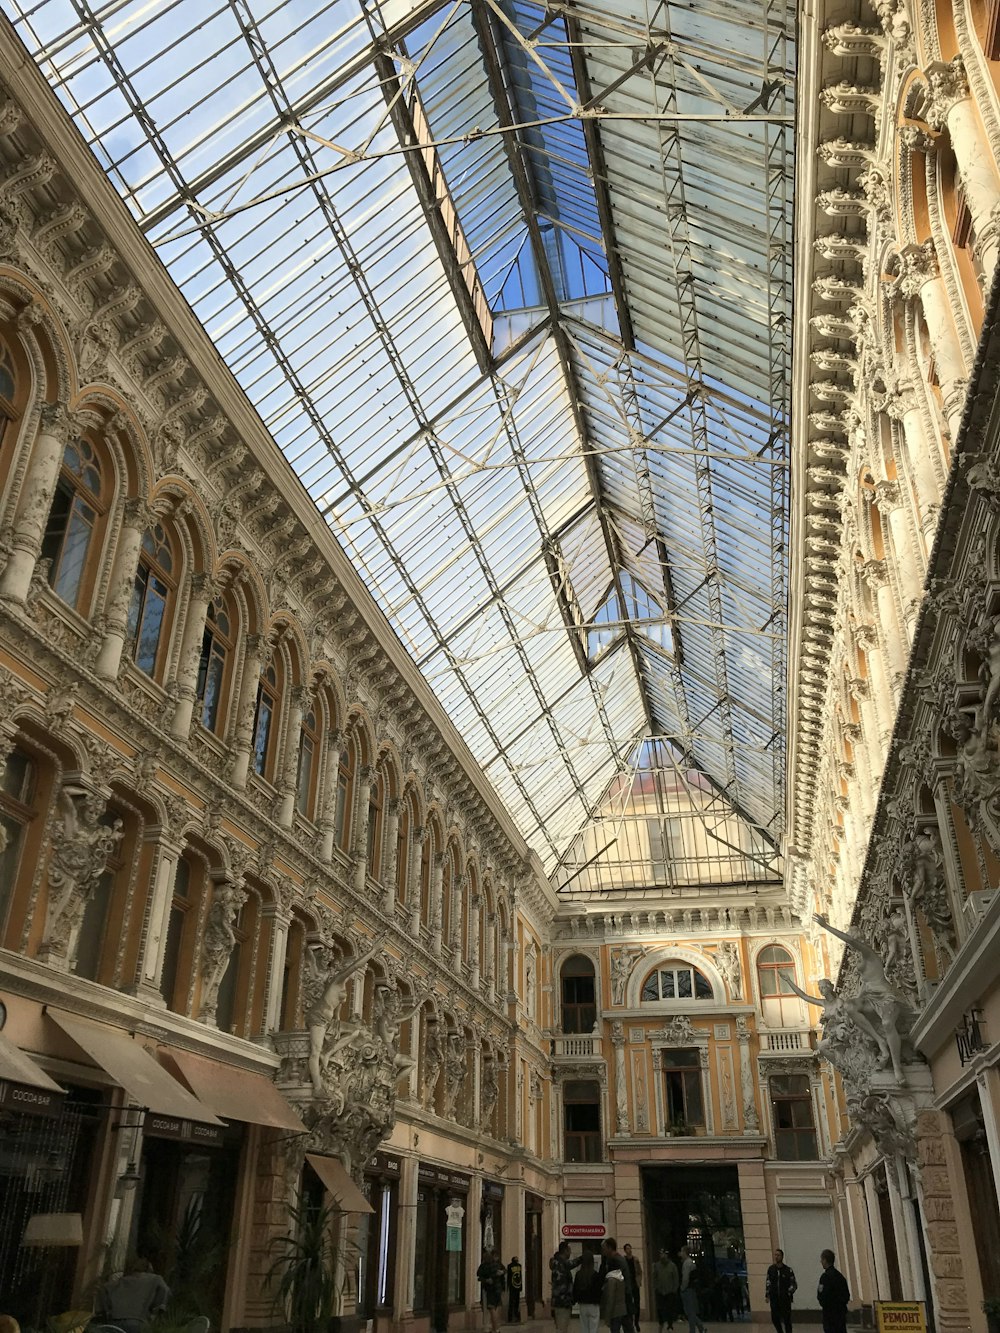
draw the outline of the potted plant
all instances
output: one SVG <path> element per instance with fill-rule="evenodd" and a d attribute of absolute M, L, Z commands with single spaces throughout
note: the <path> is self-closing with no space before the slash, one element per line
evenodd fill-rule
<path fill-rule="evenodd" d="M 690 1136 L 693 1132 L 692 1127 L 682 1118 L 678 1118 L 671 1121 L 668 1127 L 668 1134 L 672 1137 Z"/>
<path fill-rule="evenodd" d="M 287 1316 L 291 1333 L 313 1333 L 317 1329 L 328 1329 L 334 1313 L 336 1298 L 336 1276 L 331 1234 L 336 1210 L 332 1206 L 316 1207 L 289 1207 L 292 1230 L 287 1234 L 273 1238 L 272 1249 L 277 1253 L 265 1279 L 275 1292 L 275 1303 Z"/>
<path fill-rule="evenodd" d="M 982 1303 L 982 1308 L 987 1317 L 987 1321 L 990 1333 L 1000 1333 L 1000 1297 L 988 1297 Z"/>

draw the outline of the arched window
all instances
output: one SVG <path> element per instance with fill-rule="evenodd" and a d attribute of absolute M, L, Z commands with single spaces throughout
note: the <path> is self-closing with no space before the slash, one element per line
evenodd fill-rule
<path fill-rule="evenodd" d="M 197 680 L 197 696 L 202 706 L 201 720 L 206 729 L 217 733 L 225 721 L 229 673 L 234 644 L 234 631 L 233 622 L 226 599 L 220 596 L 211 603 L 207 613 Z"/>
<path fill-rule="evenodd" d="M 315 807 L 318 765 L 320 750 L 320 739 L 315 706 L 304 716 L 301 728 L 297 775 L 297 790 L 296 805 L 299 813 L 306 818 L 312 818 Z"/>
<path fill-rule="evenodd" d="M 640 997 L 643 1002 L 707 1000 L 713 999 L 713 990 L 710 982 L 700 971 L 689 964 L 679 962 L 670 964 L 650 972 L 643 984 Z"/>
<path fill-rule="evenodd" d="M 76 611 L 83 608 L 92 582 L 90 560 L 95 538 L 106 510 L 105 483 L 101 461 L 91 442 L 80 438 L 66 446 L 42 544 L 41 557 L 49 561 L 49 582 L 56 594 Z"/>
<path fill-rule="evenodd" d="M 791 986 L 795 978 L 794 962 L 790 953 L 783 946 L 771 945 L 764 948 L 757 957 L 757 969 L 764 1021 L 771 1027 L 800 1027 L 802 1022 L 801 1005 Z"/>
<path fill-rule="evenodd" d="M 165 646 L 166 637 L 163 633 L 171 595 L 175 586 L 174 558 L 170 537 L 158 523 L 144 534 L 129 608 L 127 632 L 130 655 L 138 668 L 151 677 L 157 677 L 162 666 L 161 648 Z"/>
<path fill-rule="evenodd" d="M 277 730 L 276 722 L 279 706 L 279 685 L 277 669 L 273 661 L 262 670 L 258 688 L 253 731 L 253 771 L 262 778 L 271 778 Z"/>
<path fill-rule="evenodd" d="M 592 1033 L 596 1019 L 595 969 L 591 959 L 581 955 L 574 955 L 564 962 L 561 969 L 561 1000 L 562 1032 L 572 1034 L 587 1034 Z"/>
<path fill-rule="evenodd" d="M 410 858 L 410 843 L 414 821 L 412 799 L 407 797 L 402 802 L 398 824 L 396 858 L 396 900 L 401 906 L 406 904 L 409 886 Z"/>
<path fill-rule="evenodd" d="M 3 932 L 17 882 L 28 827 L 36 813 L 34 807 L 37 779 L 35 763 L 25 752 L 15 748 L 8 758 L 0 786 L 0 939 Z"/>
<path fill-rule="evenodd" d="M 281 1030 L 292 1030 L 299 1026 L 298 1016 L 303 964 L 305 953 L 306 928 L 302 921 L 296 918 L 290 923 L 287 939 L 278 1024 Z"/>

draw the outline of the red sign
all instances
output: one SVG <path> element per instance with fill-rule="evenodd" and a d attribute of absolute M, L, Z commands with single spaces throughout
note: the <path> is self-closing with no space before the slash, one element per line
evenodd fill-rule
<path fill-rule="evenodd" d="M 561 1229 L 562 1236 L 567 1239 L 603 1239 L 606 1235 L 606 1226 L 602 1224 L 564 1224 Z"/>

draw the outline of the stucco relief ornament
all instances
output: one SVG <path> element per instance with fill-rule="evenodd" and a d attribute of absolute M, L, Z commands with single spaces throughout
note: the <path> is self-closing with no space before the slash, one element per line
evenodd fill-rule
<path fill-rule="evenodd" d="M 943 729 L 955 739 L 958 747 L 952 785 L 952 794 L 967 816 L 972 830 L 983 834 L 992 845 L 997 846 L 991 820 L 984 824 L 981 817 L 984 810 L 995 815 L 1000 789 L 1000 753 L 994 727 L 985 725 L 983 711 L 979 705 L 971 718 L 967 711 L 956 708 L 943 719 Z"/>
<path fill-rule="evenodd" d="M 391 1131 L 395 1120 L 396 1084 L 398 1076 L 392 1054 L 376 1032 L 357 1020 L 341 1023 L 337 1050 L 331 1054 L 323 1075 L 325 1095 L 308 1103 L 303 1110 L 303 1119 L 310 1131 L 309 1147 L 339 1158 L 350 1175 L 358 1180 L 365 1164 L 379 1144 Z"/>
<path fill-rule="evenodd" d="M 239 912 L 247 898 L 247 894 L 231 882 L 222 882 L 216 886 L 206 920 L 202 947 L 201 970 L 202 986 L 199 1018 L 205 1023 L 215 1023 L 219 990 L 231 959 L 232 951 L 236 943 L 235 924 Z"/>
<path fill-rule="evenodd" d="M 910 1161 L 915 1160 L 916 1152 L 914 1125 L 891 1095 L 883 1091 L 871 1092 L 859 1097 L 852 1096 L 848 1098 L 848 1110 L 852 1124 L 867 1129 L 874 1139 L 879 1150 L 888 1157 L 900 1155 Z"/>
<path fill-rule="evenodd" d="M 624 946 L 612 952 L 611 962 L 612 1003 L 617 1006 L 625 1005 L 625 999 L 627 983 L 637 956 L 643 951 Z"/>
<path fill-rule="evenodd" d="M 87 903 L 106 868 L 107 862 L 123 836 L 122 821 L 118 818 L 110 825 L 100 823 L 106 809 L 106 799 L 94 792 L 72 793 L 63 788 L 59 797 L 59 821 L 54 832 L 48 868 L 48 894 L 42 956 L 46 961 L 70 970 L 75 961 L 79 933 Z"/>
<path fill-rule="evenodd" d="M 485 1059 L 483 1066 L 480 1093 L 480 1108 L 479 1127 L 484 1131 L 489 1132 L 493 1114 L 499 1098 L 499 1088 L 496 1063 L 493 1059 Z"/>

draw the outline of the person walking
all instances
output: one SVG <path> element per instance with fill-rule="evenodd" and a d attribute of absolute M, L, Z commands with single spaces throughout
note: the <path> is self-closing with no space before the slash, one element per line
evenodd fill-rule
<path fill-rule="evenodd" d="M 767 1271 L 765 1283 L 765 1298 L 770 1306 L 772 1322 L 777 1333 L 791 1333 L 792 1327 L 791 1318 L 792 1300 L 797 1287 L 797 1281 L 793 1270 L 784 1261 L 783 1251 L 779 1248 L 774 1251 L 774 1261 Z"/>
<path fill-rule="evenodd" d="M 549 1262 L 551 1278 L 551 1305 L 557 1333 L 567 1333 L 570 1324 L 573 1302 L 573 1265 L 570 1258 L 570 1242 L 563 1240 Z"/>
<path fill-rule="evenodd" d="M 618 1251 L 615 1239 L 610 1237 L 604 1240 L 601 1247 L 602 1261 L 599 1274 L 601 1281 L 600 1306 L 602 1319 L 607 1322 L 611 1333 L 631 1333 L 631 1295 L 626 1267 Z"/>
<path fill-rule="evenodd" d="M 686 1245 L 679 1250 L 680 1268 L 680 1295 L 682 1307 L 689 1326 L 689 1333 L 707 1333 L 699 1311 L 698 1293 L 694 1281 L 696 1263 Z"/>
<path fill-rule="evenodd" d="M 627 1242 L 623 1248 L 623 1258 L 626 1268 L 626 1275 L 629 1282 L 632 1298 L 632 1316 L 635 1333 L 639 1333 L 640 1326 L 641 1290 L 643 1271 L 638 1257 L 634 1255 L 632 1245 Z"/>
<path fill-rule="evenodd" d="M 659 1333 L 664 1333 L 665 1329 L 670 1333 L 679 1310 L 679 1294 L 680 1278 L 677 1267 L 667 1249 L 662 1248 L 652 1270 L 654 1300 Z"/>
<path fill-rule="evenodd" d="M 520 1323 L 520 1303 L 523 1286 L 523 1268 L 517 1256 L 513 1256 L 506 1270 L 508 1298 L 508 1305 L 507 1316 L 508 1322 Z"/>
<path fill-rule="evenodd" d="M 601 1311 L 601 1297 L 602 1283 L 600 1274 L 595 1264 L 593 1252 L 585 1251 L 581 1257 L 578 1268 L 573 1280 L 573 1298 L 579 1309 L 580 1333 L 598 1333 Z"/>
<path fill-rule="evenodd" d="M 494 1250 L 486 1250 L 476 1275 L 482 1290 L 482 1298 L 487 1309 L 492 1333 L 497 1333 L 500 1321 L 499 1310 L 502 1298 L 505 1276 L 505 1270 Z"/>
<path fill-rule="evenodd" d="M 848 1306 L 851 1296 L 846 1278 L 835 1266 L 835 1253 L 827 1248 L 821 1252 L 820 1259 L 823 1270 L 818 1281 L 817 1295 L 822 1314 L 823 1333 L 846 1333 L 846 1322 Z"/>

